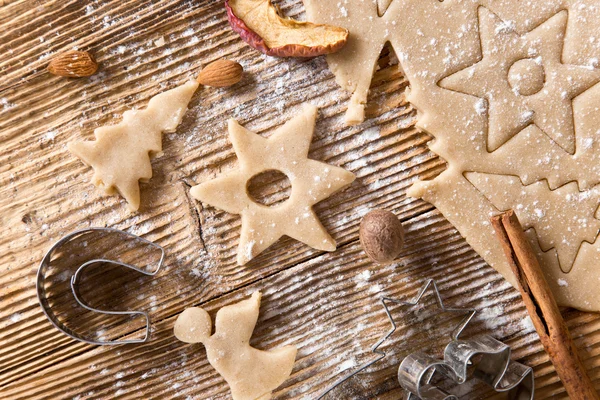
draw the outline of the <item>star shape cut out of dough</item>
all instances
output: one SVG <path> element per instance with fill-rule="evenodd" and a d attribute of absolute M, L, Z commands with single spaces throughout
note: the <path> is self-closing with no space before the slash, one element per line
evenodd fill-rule
<path fill-rule="evenodd" d="M 386 341 L 394 334 L 398 327 L 392 315 L 392 311 L 389 305 L 396 305 L 405 308 L 405 313 L 412 312 L 419 313 L 417 308 L 423 305 L 422 301 L 430 291 L 434 297 L 436 305 L 440 312 L 434 315 L 446 313 L 464 315 L 461 321 L 452 331 L 451 340 L 458 340 L 460 336 L 477 312 L 475 309 L 465 309 L 449 307 L 445 306 L 435 280 L 429 279 L 413 300 L 408 301 L 404 301 L 386 297 L 381 298 L 381 302 L 392 327 L 371 349 L 372 353 L 377 354 L 376 358 L 362 365 L 355 371 L 337 381 L 316 399 L 321 400 L 338 387 L 359 373 L 385 358 L 387 354 L 381 348 Z M 414 395 L 410 394 L 408 399 L 417 399 Z M 420 321 L 421 316 L 415 317 Z M 425 318 L 431 317 L 429 313 Z"/>
<path fill-rule="evenodd" d="M 244 128 L 234 120 L 229 121 L 228 128 L 231 141 L 239 162 L 239 167 L 213 180 L 192 187 L 191 193 L 194 198 L 230 213 L 241 215 L 242 225 L 237 259 L 238 265 L 244 265 L 279 239 L 285 235 L 300 241 L 318 250 L 332 251 L 336 249 L 335 241 L 327 232 L 311 207 L 354 181 L 356 175 L 341 168 L 333 166 L 308 158 L 308 153 L 313 134 L 317 113 L 317 107 L 306 104 L 300 114 L 288 121 L 280 127 L 268 138 L 264 138 L 253 132 Z M 291 193 L 289 199 L 275 206 L 266 206 L 253 201 L 247 191 L 248 182 L 259 173 L 275 170 L 284 173 L 291 183 Z"/>
<path fill-rule="evenodd" d="M 568 20 L 568 11 L 561 11 L 528 33 L 520 35 L 507 23 L 484 7 L 480 7 L 479 12 L 480 35 L 483 58 L 477 63 L 443 79 L 439 84 L 444 88 L 487 99 L 488 105 L 488 151 L 493 152 L 529 125 L 533 123 L 569 154 L 575 154 L 575 128 L 572 102 L 574 98 L 586 91 L 600 81 L 600 70 L 585 66 L 571 65 L 562 63 L 563 50 Z"/>

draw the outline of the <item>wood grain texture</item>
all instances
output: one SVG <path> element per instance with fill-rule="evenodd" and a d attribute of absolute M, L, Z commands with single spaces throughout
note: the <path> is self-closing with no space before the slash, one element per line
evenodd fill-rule
<path fill-rule="evenodd" d="M 389 66 L 390 55 L 384 51 L 372 88 L 366 123 L 346 128 L 343 122 L 348 95 L 337 86 L 323 59 L 288 60 L 266 57 L 249 48 L 229 28 L 220 0 L 0 1 L 0 222 L 3 231 L 0 240 L 0 399 L 114 398 L 229 399 L 225 383 L 208 364 L 202 346 L 179 343 L 172 334 L 173 319 L 187 306 L 202 305 L 212 312 L 259 289 L 265 294 L 253 345 L 265 349 L 294 342 L 300 350 L 292 378 L 275 394 L 279 399 L 310 399 L 338 378 L 372 357 L 368 350 L 390 326 L 377 299 L 383 294 L 404 299 L 414 296 L 427 277 L 437 278 L 447 303 L 482 309 L 467 333 L 488 333 L 514 347 L 514 358 L 535 368 L 538 398 L 567 398 L 530 324 L 518 293 L 476 255 L 446 220 L 427 203 L 405 197 L 406 189 L 417 179 L 434 178 L 446 165 L 425 147 L 430 137 L 414 128 L 416 112 L 405 100 L 406 80 L 395 66 Z M 191 200 L 188 188 L 235 166 L 237 160 L 227 137 L 226 120 L 231 117 L 265 137 L 297 112 L 305 101 L 321 107 L 310 157 L 348 169 L 358 175 L 355 184 L 317 205 L 316 212 L 339 245 L 338 252 L 324 254 L 290 239 L 283 239 L 243 268 L 235 264 L 240 224 L 239 218 Z M 52 328 L 38 306 L 34 287 L 37 264 L 52 243 L 71 231 L 90 226 L 109 226 L 136 233 L 163 246 L 167 252 L 166 266 L 153 282 L 130 280 L 126 292 L 113 296 L 109 289 L 120 285 L 119 274 L 98 276 L 99 302 L 111 302 L 148 310 L 153 318 L 151 343 L 117 347 L 96 347 L 76 342 Z M 95 127 L 116 122 L 122 112 L 132 107 L 144 107 L 151 96 L 195 76 L 202 66 L 220 57 L 240 61 L 246 72 L 241 83 L 226 89 L 200 88 L 177 132 L 163 136 L 164 155 L 153 160 L 154 178 L 142 186 L 142 207 L 139 213 L 130 214 L 122 198 L 105 196 L 88 183 L 92 172 L 66 151 L 67 141 L 92 138 Z M 439 345 L 440 339 L 423 333 L 424 326 L 406 326 L 396 333 L 385 348 L 394 354 L 339 389 L 331 398 L 366 399 L 396 399 L 403 395 L 395 379 L 395 369 L 405 351 Z M 397 263 L 383 268 L 370 263 L 358 246 L 358 225 L 362 216 L 376 207 L 391 210 L 401 218 L 407 230 L 407 246 Z M 600 387 L 600 317 L 567 309 L 564 315 L 596 387 Z M 52 55 L 73 48 L 92 51 L 101 65 L 98 76 L 74 81 L 42 72 Z M 303 6 L 299 0 L 279 1 L 285 15 L 303 17 Z M 466 389 L 465 398 L 489 398 L 493 395 L 480 386 Z M 128 325 L 109 330 L 112 335 L 139 335 L 138 325 Z M 276 201 L 283 196 L 277 185 L 263 188 L 264 197 Z M 98 326 L 102 321 L 95 316 L 74 314 L 72 319 Z"/>

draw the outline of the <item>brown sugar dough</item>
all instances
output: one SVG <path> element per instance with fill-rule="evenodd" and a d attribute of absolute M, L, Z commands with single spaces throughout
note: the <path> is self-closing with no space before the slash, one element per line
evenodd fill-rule
<path fill-rule="evenodd" d="M 206 349 L 208 361 L 227 382 L 230 387 L 233 400 L 263 400 L 270 399 L 272 391 L 281 385 L 291 375 L 297 351 L 296 347 L 289 345 L 278 349 L 267 351 L 258 350 L 250 346 L 249 342 L 258 318 L 261 296 L 261 292 L 255 292 L 251 298 L 232 305 L 221 308 L 217 313 L 215 324 L 215 333 L 211 335 L 212 329 L 211 318 L 205 310 L 196 307 L 188 308 L 177 318 L 174 328 L 174 334 L 178 339 L 187 343 L 203 343 Z"/>
<path fill-rule="evenodd" d="M 597 203 L 582 198 L 594 193 L 600 180 L 600 143 L 597 134 L 600 123 L 600 88 L 598 84 L 600 51 L 600 8 L 594 0 L 556 0 L 538 1 L 500 0 L 418 0 L 393 1 L 380 18 L 376 2 L 356 0 L 304 0 L 309 20 L 346 27 L 351 33 L 348 43 L 340 52 L 328 56 L 328 62 L 340 85 L 353 93 L 347 115 L 349 122 L 361 122 L 370 82 L 383 43 L 390 42 L 411 85 L 408 99 L 418 110 L 418 126 L 433 136 L 430 148 L 448 162 L 448 169 L 434 180 L 415 184 L 408 194 L 432 202 L 487 262 L 514 284 L 514 279 L 488 219 L 505 207 L 514 208 L 520 219 L 529 221 L 532 228 L 526 231 L 543 262 L 546 275 L 560 305 L 600 312 L 600 301 L 595 288 L 600 277 L 600 243 L 595 232 Z M 538 194 L 538 202 L 560 201 L 559 192 L 565 195 L 559 214 L 546 213 L 540 218 L 534 204 L 521 204 L 523 190 Z M 470 173 L 500 175 L 494 184 L 477 187 L 464 176 Z M 521 180 L 521 190 L 509 190 L 503 186 L 512 176 Z M 502 95 L 511 105 L 504 107 L 491 94 Z M 484 77 L 475 85 L 468 80 L 478 73 Z M 513 44 L 503 51 L 501 45 L 508 42 Z M 579 198 L 583 203 L 575 206 L 573 198 Z M 548 250 L 549 243 L 562 244 Z"/>
<path fill-rule="evenodd" d="M 390 42 L 406 72 L 405 56 L 415 61 L 420 60 L 427 61 L 433 51 L 446 60 L 448 67 L 455 68 L 458 64 L 458 57 L 474 51 L 467 46 L 460 45 L 475 39 L 477 34 L 473 26 L 473 18 L 476 14 L 477 6 L 476 2 L 471 0 L 447 0 L 443 2 L 436 0 L 380 1 L 350 0 L 337 1 L 331 0 L 304 0 L 309 21 L 329 21 L 349 30 L 350 35 L 345 47 L 338 52 L 327 56 L 329 67 L 335 75 L 338 84 L 353 94 L 346 115 L 347 124 L 361 123 L 364 119 L 364 110 L 371 81 L 380 54 L 386 42 Z M 434 70 L 427 70 L 428 79 L 439 79 L 443 78 Z M 421 51 L 408 53 L 403 50 L 407 46 L 411 46 L 413 50 L 417 50 L 417 42 Z M 438 52 L 436 46 L 439 42 L 442 46 L 447 43 L 452 45 L 438 48 L 443 51 Z M 412 44 L 407 38 L 415 38 L 419 40 Z"/>
<path fill-rule="evenodd" d="M 146 109 L 125 111 L 121 122 L 115 125 L 97 128 L 94 132 L 96 140 L 73 142 L 68 144 L 69 151 L 93 168 L 94 172 L 92 183 L 103 190 L 108 194 L 120 193 L 127 201 L 130 209 L 134 211 L 139 208 L 140 200 L 139 181 L 148 181 L 152 176 L 152 170 L 150 162 L 150 157 L 160 153 L 162 149 L 162 132 L 174 132 L 187 110 L 187 106 L 199 84 L 195 81 L 190 81 L 182 85 L 159 94 L 151 98 Z"/>
<path fill-rule="evenodd" d="M 239 161 L 239 167 L 213 180 L 194 186 L 191 190 L 191 195 L 196 199 L 228 212 L 241 215 L 242 222 L 241 235 L 237 257 L 238 264 L 243 265 L 274 243 L 285 234 L 318 250 L 332 251 L 336 249 L 335 241 L 327 232 L 312 209 L 313 205 L 323 200 L 354 181 L 355 175 L 341 168 L 333 166 L 308 158 L 308 151 L 312 138 L 318 108 L 311 105 L 305 105 L 301 113 L 276 130 L 268 139 L 246 129 L 231 119 L 228 126 L 230 138 Z M 250 198 L 247 191 L 247 183 L 252 177 L 269 170 L 279 171 L 285 174 L 291 182 L 291 195 L 284 203 L 270 207 L 257 203 Z"/>

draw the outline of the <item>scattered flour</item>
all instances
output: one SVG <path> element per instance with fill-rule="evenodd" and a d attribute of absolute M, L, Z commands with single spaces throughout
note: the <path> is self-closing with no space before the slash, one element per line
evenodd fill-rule
<path fill-rule="evenodd" d="M 557 280 L 559 286 L 564 287 L 565 287 L 569 286 L 568 282 L 565 280 L 561 278 L 559 278 L 558 281 Z"/>
<path fill-rule="evenodd" d="M 354 280 L 358 282 L 364 282 L 369 280 L 371 276 L 371 271 L 369 270 L 365 270 L 356 275 L 356 276 Z"/>
<path fill-rule="evenodd" d="M 11 322 L 16 323 L 22 320 L 22 314 L 20 313 L 15 313 L 10 316 L 10 318 Z"/>
<path fill-rule="evenodd" d="M 350 369 L 356 366 L 356 361 L 354 360 L 347 360 L 338 365 L 338 370 L 343 371 Z"/>
<path fill-rule="evenodd" d="M 45 134 L 45 140 L 49 141 L 53 141 L 56 138 L 57 132 L 53 130 L 49 131 Z"/>

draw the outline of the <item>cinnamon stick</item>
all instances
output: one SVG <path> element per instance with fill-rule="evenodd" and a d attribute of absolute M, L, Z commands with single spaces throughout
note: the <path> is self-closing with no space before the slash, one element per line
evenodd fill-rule
<path fill-rule="evenodd" d="M 511 268 L 517 279 L 517 283 L 524 302 L 542 343 L 549 357 L 571 400 L 589 400 L 600 399 L 580 359 L 576 348 L 534 252 L 514 211 L 510 210 L 491 219 L 502 246 L 508 258 Z"/>

